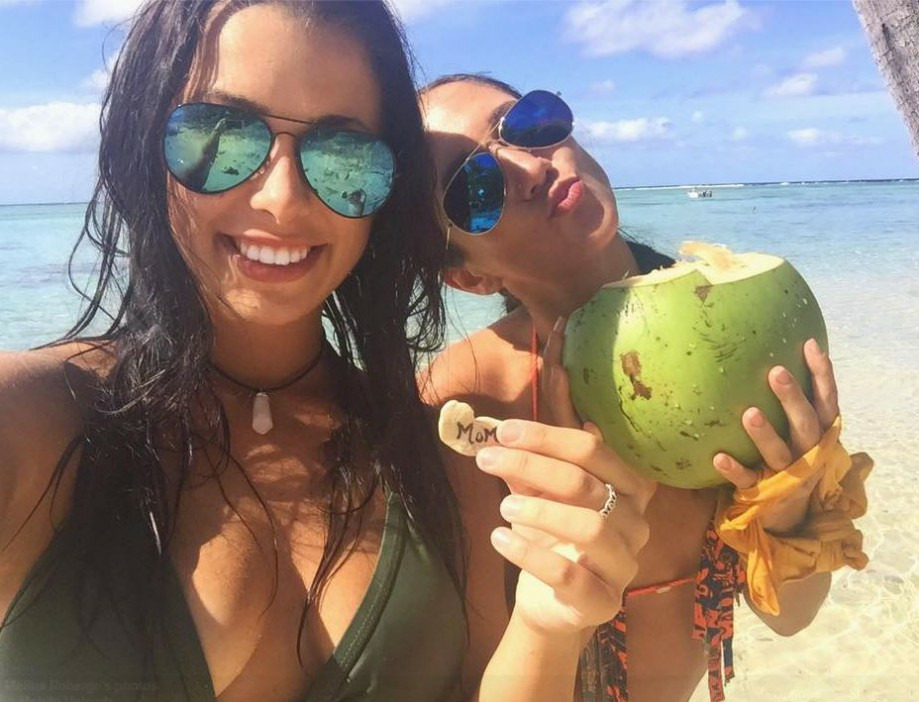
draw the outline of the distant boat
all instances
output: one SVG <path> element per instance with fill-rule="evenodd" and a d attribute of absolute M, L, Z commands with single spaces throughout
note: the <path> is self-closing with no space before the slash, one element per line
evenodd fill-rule
<path fill-rule="evenodd" d="M 693 199 L 706 198 L 712 198 L 712 189 L 703 189 L 701 190 L 696 187 L 692 187 L 687 193 L 688 197 Z"/>

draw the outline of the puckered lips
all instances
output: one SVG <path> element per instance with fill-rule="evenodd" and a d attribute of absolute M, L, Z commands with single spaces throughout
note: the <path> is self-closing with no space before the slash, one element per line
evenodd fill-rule
<path fill-rule="evenodd" d="M 557 181 L 550 190 L 547 198 L 550 218 L 563 216 L 575 210 L 581 201 L 584 190 L 583 182 L 577 177 L 573 177 Z"/>
<path fill-rule="evenodd" d="M 232 262 L 243 275 L 259 282 L 280 283 L 297 280 L 308 272 L 325 249 L 326 244 L 309 244 L 302 241 L 264 236 L 239 236 L 223 235 L 221 239 L 227 248 Z"/>

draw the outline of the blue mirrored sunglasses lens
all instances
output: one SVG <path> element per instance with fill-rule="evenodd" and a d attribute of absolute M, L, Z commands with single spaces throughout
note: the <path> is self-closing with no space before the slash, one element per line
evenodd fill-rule
<path fill-rule="evenodd" d="M 468 160 L 458 172 L 449 186 L 444 197 L 445 213 L 452 222 L 461 229 L 472 234 L 482 234 L 493 228 L 500 218 L 503 209 L 505 190 L 504 178 L 496 160 L 490 153 L 483 152 L 475 155 Z"/>
<path fill-rule="evenodd" d="M 164 154 L 168 170 L 185 187 L 199 193 L 219 193 L 238 185 L 252 175 L 263 163 L 271 147 L 272 135 L 266 124 L 257 116 L 234 108 L 218 105 L 200 103 L 179 106 L 171 114 L 167 121 L 164 139 Z"/>
<path fill-rule="evenodd" d="M 571 134 L 573 126 L 573 114 L 568 105 L 558 95 L 539 90 L 528 93 L 518 100 L 505 116 L 501 128 L 500 137 L 509 144 L 525 148 L 535 148 L 551 146 L 562 142 Z"/>
<path fill-rule="evenodd" d="M 395 168 L 395 161 L 392 152 L 384 142 L 374 136 L 358 132 L 321 130 L 306 134 L 300 145 L 301 164 L 307 179 L 318 196 L 330 209 L 343 216 L 355 218 L 371 215 L 382 207 L 392 191 Z"/>

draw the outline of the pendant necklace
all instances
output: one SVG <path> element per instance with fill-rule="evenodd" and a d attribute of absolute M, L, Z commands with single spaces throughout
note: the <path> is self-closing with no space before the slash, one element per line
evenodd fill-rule
<path fill-rule="evenodd" d="M 257 387 L 246 384 L 233 377 L 215 365 L 211 364 L 212 369 L 223 378 L 253 394 L 252 411 L 252 430 L 261 435 L 266 435 L 274 426 L 271 410 L 269 394 L 275 392 L 283 390 L 293 385 L 308 375 L 318 364 L 322 357 L 325 345 L 324 338 L 318 352 L 302 371 L 285 383 L 271 387 Z"/>

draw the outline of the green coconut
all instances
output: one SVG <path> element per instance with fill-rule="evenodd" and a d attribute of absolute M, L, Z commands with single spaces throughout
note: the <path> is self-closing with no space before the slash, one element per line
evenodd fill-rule
<path fill-rule="evenodd" d="M 751 468 L 761 462 L 761 457 L 740 422 L 745 409 L 758 406 L 783 438 L 788 439 L 788 420 L 766 379 L 770 369 L 779 364 L 788 369 L 811 398 L 812 386 L 803 351 L 804 342 L 813 337 L 827 349 L 826 327 L 814 295 L 800 274 L 784 259 L 760 253 L 734 254 L 722 247 L 689 242 L 680 253 L 700 258 L 604 286 L 588 303 L 569 317 L 562 360 L 568 373 L 573 401 L 580 415 L 600 427 L 605 442 L 636 470 L 660 483 L 683 488 L 702 488 L 725 482 L 712 465 L 714 454 L 724 451 Z"/>

